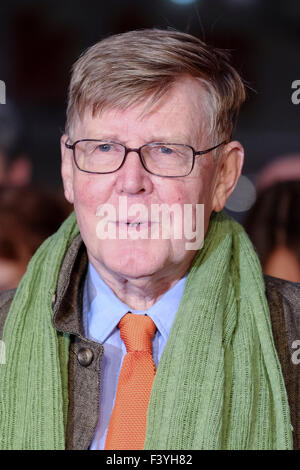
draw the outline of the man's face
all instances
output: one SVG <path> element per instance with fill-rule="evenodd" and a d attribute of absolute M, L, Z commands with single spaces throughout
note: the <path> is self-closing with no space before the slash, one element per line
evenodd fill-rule
<path fill-rule="evenodd" d="M 187 270 L 196 252 L 186 249 L 186 238 L 177 239 L 172 236 L 165 239 L 143 239 L 133 240 L 129 237 L 121 240 L 99 239 L 97 235 L 97 225 L 99 221 L 99 207 L 104 204 L 111 204 L 116 210 L 118 224 L 119 197 L 126 197 L 127 207 L 137 203 L 142 204 L 150 211 L 153 204 L 179 204 L 183 208 L 184 204 L 191 204 L 194 212 L 196 204 L 204 204 L 204 231 L 207 227 L 212 209 L 219 210 L 215 197 L 218 169 L 211 153 L 196 158 L 195 166 L 191 174 L 185 177 L 169 178 L 152 175 L 143 168 L 137 153 L 130 152 L 123 166 L 113 174 L 93 174 L 85 173 L 77 169 L 72 158 L 72 152 L 62 145 L 63 163 L 62 170 L 66 197 L 74 206 L 80 231 L 88 252 L 89 259 L 97 270 L 105 276 L 105 272 L 121 278 L 147 278 L 155 273 L 163 278 L 176 270 L 183 269 L 183 273 Z M 145 104 L 135 106 L 124 111 L 113 109 L 106 111 L 96 118 L 87 113 L 83 119 L 77 121 L 70 137 L 72 142 L 84 138 L 109 140 L 123 144 L 130 148 L 137 148 L 147 143 L 154 142 L 180 143 L 190 145 L 196 150 L 204 150 L 220 142 L 212 142 L 207 130 L 208 121 L 206 93 L 200 84 L 193 79 L 186 78 L 179 81 L 167 95 L 147 114 L 142 114 Z"/>

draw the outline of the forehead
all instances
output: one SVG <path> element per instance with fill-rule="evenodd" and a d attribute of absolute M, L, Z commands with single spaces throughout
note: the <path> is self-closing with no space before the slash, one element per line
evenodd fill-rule
<path fill-rule="evenodd" d="M 208 127 L 208 94 L 201 84 L 195 79 L 187 77 L 178 81 L 158 102 L 151 106 L 151 98 L 146 99 L 143 103 L 138 104 L 123 110 L 114 108 L 105 110 L 99 115 L 93 117 L 90 111 L 86 110 L 82 118 L 75 121 L 73 131 L 74 139 L 87 138 L 102 138 L 121 141 L 125 143 L 134 141 L 136 146 L 138 141 L 143 143 L 155 140 L 184 143 L 195 145 L 203 136 Z"/>

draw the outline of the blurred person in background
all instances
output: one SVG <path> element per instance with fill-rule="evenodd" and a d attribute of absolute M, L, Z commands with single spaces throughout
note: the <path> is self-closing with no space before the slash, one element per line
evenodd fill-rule
<path fill-rule="evenodd" d="M 24 131 L 20 116 L 15 107 L 11 103 L 0 105 L 0 185 L 11 186 L 22 186 L 30 183 L 32 178 L 32 164 L 26 151 Z"/>
<path fill-rule="evenodd" d="M 56 231 L 67 216 L 69 215 L 71 206 L 66 202 L 62 195 L 60 196 L 50 191 L 33 186 L 25 186 L 27 187 L 4 188 L 0 188 L 0 292 L 17 287 L 26 269 L 28 262 L 42 242 Z"/>
<path fill-rule="evenodd" d="M 245 228 L 258 253 L 264 272 L 268 275 L 300 283 L 300 155 L 292 155 L 277 159 L 265 167 L 257 177 L 257 200 L 248 213 L 245 222 Z"/>

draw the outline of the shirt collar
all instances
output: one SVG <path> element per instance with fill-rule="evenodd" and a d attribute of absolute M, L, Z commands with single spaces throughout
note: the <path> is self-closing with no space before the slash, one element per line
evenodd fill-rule
<path fill-rule="evenodd" d="M 149 315 L 156 325 L 157 329 L 164 338 L 167 341 L 173 322 L 177 312 L 184 288 L 186 276 L 181 279 L 168 291 L 150 308 L 146 310 L 135 310 L 131 309 L 117 297 L 110 287 L 105 283 L 90 262 L 84 288 L 84 295 L 83 299 L 85 323 L 85 329 L 90 338 L 102 343 L 107 339 L 122 318 L 128 311 L 138 314 L 145 314 Z"/>

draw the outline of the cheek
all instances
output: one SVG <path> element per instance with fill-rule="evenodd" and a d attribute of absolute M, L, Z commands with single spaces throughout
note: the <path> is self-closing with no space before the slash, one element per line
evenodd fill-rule
<path fill-rule="evenodd" d="M 158 198 L 160 202 L 170 204 L 178 203 L 181 205 L 190 202 L 190 196 L 188 186 L 185 181 L 181 180 L 175 180 L 167 179 L 155 185 Z"/>
<path fill-rule="evenodd" d="M 74 204 L 75 210 L 80 212 L 84 209 L 86 211 L 90 214 L 96 214 L 96 211 L 99 205 L 105 203 L 108 199 L 111 193 L 111 188 L 112 186 L 109 181 L 103 181 L 98 175 L 80 174 L 74 180 Z"/>
<path fill-rule="evenodd" d="M 213 196 L 214 174 L 214 169 L 213 165 L 206 165 L 194 176 L 179 180 L 167 182 L 163 185 L 161 185 L 160 195 L 161 201 L 170 204 L 177 203 L 181 205 L 184 214 L 184 205 L 192 205 L 192 221 L 187 224 L 195 232 L 197 223 L 204 227 L 204 233 L 206 232 L 209 222 L 212 209 Z M 197 213 L 196 208 L 196 204 L 204 204 L 204 220 L 202 220 L 201 209 Z M 177 246 L 179 253 L 182 248 L 183 241 L 178 241 L 174 240 L 173 244 Z"/>
<path fill-rule="evenodd" d="M 78 225 L 83 239 L 86 245 L 93 245 L 96 238 L 96 230 L 98 219 L 96 215 L 99 205 L 104 204 L 108 199 L 111 193 L 111 187 L 107 178 L 105 181 L 97 175 L 81 174 L 74 180 L 74 207 L 76 214 Z"/>
<path fill-rule="evenodd" d="M 195 168 L 196 172 L 196 176 L 192 178 L 189 184 L 189 191 L 192 195 L 194 201 L 204 204 L 207 209 L 210 209 L 211 207 L 213 196 L 213 191 L 215 175 L 215 165 L 210 161 L 206 161 L 199 163 L 197 168 Z"/>
<path fill-rule="evenodd" d="M 159 197 L 161 201 L 166 203 L 171 204 L 177 203 L 181 205 L 188 204 L 194 204 L 201 203 L 205 204 L 205 205 L 209 203 L 211 190 L 210 185 L 208 185 L 204 178 L 195 177 L 187 178 L 185 180 L 180 180 L 167 182 L 159 187 Z"/>

